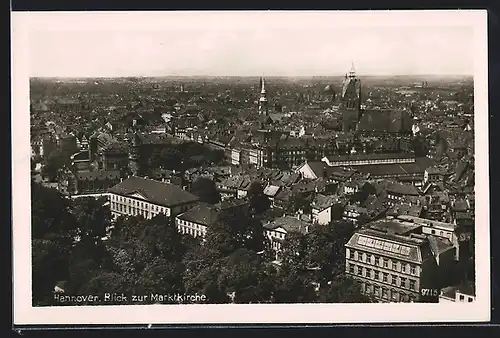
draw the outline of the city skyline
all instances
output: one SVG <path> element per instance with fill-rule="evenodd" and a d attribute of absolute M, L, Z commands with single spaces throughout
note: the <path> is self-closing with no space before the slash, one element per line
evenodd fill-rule
<path fill-rule="evenodd" d="M 358 76 L 430 75 L 444 76 L 455 75 L 472 75 L 474 71 L 473 45 L 474 30 L 462 20 L 434 22 L 431 18 L 420 18 L 421 24 L 403 13 L 391 13 L 391 19 L 387 20 L 387 13 L 370 13 L 370 24 L 360 24 L 366 21 L 362 13 L 299 12 L 295 13 L 270 12 L 180 13 L 85 14 L 55 14 L 35 15 L 30 18 L 29 51 L 30 77 L 95 77 L 242 76 L 291 77 L 338 76 L 346 73 L 354 62 Z M 133 23 L 122 29 L 126 21 Z"/>

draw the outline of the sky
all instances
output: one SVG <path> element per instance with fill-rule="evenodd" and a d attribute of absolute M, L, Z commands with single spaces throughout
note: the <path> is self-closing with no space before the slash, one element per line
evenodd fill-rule
<path fill-rule="evenodd" d="M 377 13 L 357 12 L 203 12 L 70 13 L 32 13 L 27 22 L 29 26 L 28 40 L 30 77 L 99 77 L 144 76 L 335 76 L 349 71 L 353 62 L 358 75 L 472 75 L 474 71 L 474 27 L 467 17 L 443 13 L 429 16 L 386 11 Z"/>

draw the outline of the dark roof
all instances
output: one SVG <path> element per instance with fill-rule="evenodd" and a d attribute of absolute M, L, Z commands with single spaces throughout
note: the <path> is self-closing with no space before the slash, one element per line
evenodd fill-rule
<path fill-rule="evenodd" d="M 109 192 L 121 195 L 130 195 L 134 193 L 138 193 L 144 196 L 145 199 L 155 204 L 167 206 L 174 206 L 197 201 L 198 197 L 182 189 L 176 185 L 153 180 L 136 177 L 129 177 L 129 178 L 109 189 Z"/>
<path fill-rule="evenodd" d="M 364 174 L 369 174 L 373 176 L 398 175 L 404 175 L 423 174 L 429 163 L 433 163 L 433 160 L 426 157 L 417 157 L 413 163 L 391 164 L 386 164 L 366 165 L 356 166 L 356 170 Z"/>
<path fill-rule="evenodd" d="M 412 185 L 408 184 L 393 183 L 389 185 L 388 185 L 386 189 L 389 193 L 390 192 L 402 195 L 418 196 L 420 195 L 416 187 Z"/>
<path fill-rule="evenodd" d="M 309 167 L 318 178 L 320 177 L 324 177 L 325 169 L 325 163 L 321 161 L 310 161 L 312 162 L 307 162 L 303 165 L 308 165 Z"/>
<path fill-rule="evenodd" d="M 176 217 L 179 219 L 203 225 L 208 227 L 212 225 L 218 221 L 220 213 L 217 208 L 209 204 L 200 201 L 197 205 L 186 212 Z"/>
<path fill-rule="evenodd" d="M 408 113 L 404 111 L 386 110 L 365 110 L 362 115 L 357 127 L 358 131 L 371 132 L 387 132 L 391 133 L 410 132 L 413 124 L 412 120 Z"/>
<path fill-rule="evenodd" d="M 429 243 L 432 251 L 435 256 L 437 256 L 449 250 L 453 250 L 454 248 L 451 242 L 447 239 L 440 238 L 435 236 L 428 236 Z"/>
<path fill-rule="evenodd" d="M 334 195 L 329 195 L 317 194 L 314 199 L 312 204 L 310 205 L 314 208 L 321 210 L 323 210 L 327 208 L 332 206 L 338 202 L 339 198 L 338 196 Z"/>
<path fill-rule="evenodd" d="M 382 219 L 365 225 L 365 228 L 373 229 L 397 235 L 407 235 L 413 232 L 422 226 L 419 224 L 414 224 L 407 222 L 403 222 L 396 219 Z"/>
<path fill-rule="evenodd" d="M 363 154 L 345 155 L 329 156 L 327 157 L 328 161 L 332 162 L 345 161 L 370 160 L 394 159 L 410 159 L 416 157 L 410 153 L 374 153 L 372 154 Z"/>
<path fill-rule="evenodd" d="M 96 180 L 115 179 L 119 179 L 120 177 L 120 171 L 89 171 L 87 172 L 76 172 L 75 176 L 77 180 Z"/>

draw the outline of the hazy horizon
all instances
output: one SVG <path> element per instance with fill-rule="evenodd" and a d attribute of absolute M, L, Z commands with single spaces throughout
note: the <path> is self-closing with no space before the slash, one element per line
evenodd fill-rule
<path fill-rule="evenodd" d="M 471 76 L 474 72 L 474 29 L 457 13 L 443 13 L 432 21 L 426 13 L 376 12 L 370 14 L 353 12 L 197 12 L 119 13 L 30 13 L 29 60 L 31 77 L 44 78 L 190 77 L 244 77 L 253 76 L 278 77 L 339 77 L 350 70 L 353 62 L 358 76 L 419 76 L 432 74 L 438 76 Z"/>

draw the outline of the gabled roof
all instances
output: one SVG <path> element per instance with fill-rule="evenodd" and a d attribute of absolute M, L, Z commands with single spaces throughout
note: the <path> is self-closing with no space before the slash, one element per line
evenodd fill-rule
<path fill-rule="evenodd" d="M 196 206 L 188 210 L 188 211 L 177 216 L 178 219 L 187 221 L 203 225 L 208 227 L 212 225 L 219 220 L 220 211 L 217 208 L 209 204 L 203 202 L 199 202 Z"/>
<path fill-rule="evenodd" d="M 334 205 L 334 204 L 338 203 L 339 199 L 339 197 L 335 195 L 329 195 L 317 194 L 314 199 L 311 205 L 314 208 L 321 210 L 323 210 Z"/>
<path fill-rule="evenodd" d="M 198 201 L 198 197 L 184 190 L 176 185 L 138 177 L 130 177 L 109 189 L 109 192 L 124 196 L 125 196 L 135 193 L 139 193 L 145 197 L 147 201 L 156 204 L 170 207 Z"/>
<path fill-rule="evenodd" d="M 283 216 L 272 221 L 264 225 L 264 229 L 265 228 L 269 230 L 273 230 L 279 228 L 283 228 L 287 232 L 298 232 L 303 234 L 307 234 L 310 223 L 300 220 L 295 217 L 291 216 Z"/>

